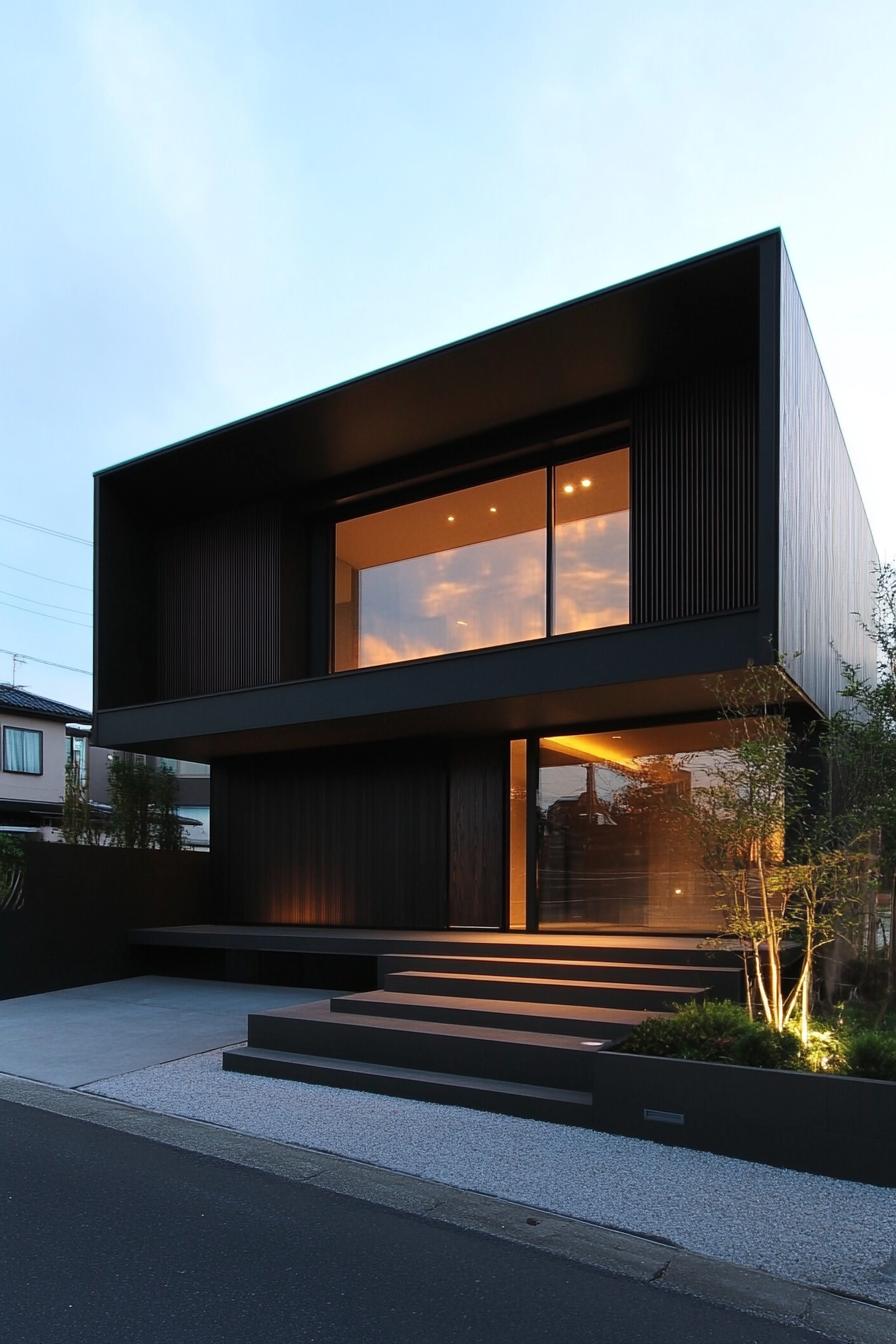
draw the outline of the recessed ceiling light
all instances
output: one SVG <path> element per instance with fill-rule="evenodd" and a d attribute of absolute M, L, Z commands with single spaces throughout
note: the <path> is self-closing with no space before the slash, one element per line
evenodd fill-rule
<path fill-rule="evenodd" d="M 495 514 L 497 513 L 497 509 L 495 506 L 491 506 L 489 510 L 491 514 Z"/>
<path fill-rule="evenodd" d="M 590 488 L 592 483 L 590 478 L 584 478 L 580 481 L 583 488 Z"/>
<path fill-rule="evenodd" d="M 448 515 L 447 520 L 449 523 L 453 523 L 455 520 L 455 516 L 453 515 Z"/>
<path fill-rule="evenodd" d="M 457 625 L 466 627 L 468 624 L 466 621 L 458 619 L 456 622 Z"/>
<path fill-rule="evenodd" d="M 568 495 L 573 493 L 575 487 L 571 484 L 565 484 L 563 487 L 563 492 Z"/>
<path fill-rule="evenodd" d="M 622 735 L 618 733 L 617 734 L 613 734 L 611 735 L 613 740 L 621 740 Z"/>

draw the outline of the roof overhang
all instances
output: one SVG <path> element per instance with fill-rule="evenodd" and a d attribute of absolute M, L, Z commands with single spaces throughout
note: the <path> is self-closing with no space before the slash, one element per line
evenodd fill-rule
<path fill-rule="evenodd" d="M 780 233 L 773 231 L 541 312 L 197 436 L 98 473 L 100 482 L 140 497 L 144 507 L 163 501 L 168 517 L 182 506 L 195 510 L 197 498 L 208 509 L 290 488 L 310 490 L 339 479 L 349 491 L 352 477 L 440 446 L 444 447 L 620 393 L 644 383 L 686 375 L 689 371 L 756 358 L 760 250 L 780 246 Z"/>

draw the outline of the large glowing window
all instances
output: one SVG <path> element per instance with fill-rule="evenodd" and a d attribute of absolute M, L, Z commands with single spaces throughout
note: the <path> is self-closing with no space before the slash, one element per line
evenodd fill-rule
<path fill-rule="evenodd" d="M 545 637 L 546 573 L 546 473 L 540 470 L 342 522 L 336 526 L 334 668 L 340 670 L 408 660 Z"/>
<path fill-rule="evenodd" d="M 629 618 L 629 449 L 620 449 L 555 468 L 554 483 L 553 632 L 559 634 L 628 623 Z"/>

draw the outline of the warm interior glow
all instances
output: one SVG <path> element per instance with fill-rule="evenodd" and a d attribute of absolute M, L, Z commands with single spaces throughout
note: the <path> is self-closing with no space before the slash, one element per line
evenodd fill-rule
<path fill-rule="evenodd" d="M 566 468 L 579 479 L 579 487 L 567 481 L 555 495 L 554 557 L 554 608 L 553 633 L 570 633 L 629 622 L 629 451 L 625 448 L 607 452 Z"/>
<path fill-rule="evenodd" d="M 409 660 L 538 638 L 545 636 L 546 533 L 545 472 L 541 470 L 337 523 L 334 625 L 334 666 L 336 670 Z"/>
<path fill-rule="evenodd" d="M 510 761 L 509 782 L 510 786 L 508 839 L 509 899 L 509 929 L 520 930 L 526 928 L 527 851 L 526 847 L 527 809 L 526 740 L 518 739 L 510 742 Z"/>
<path fill-rule="evenodd" d="M 620 925 L 710 930 L 719 924 L 715 888 L 703 869 L 695 838 L 683 823 L 678 801 L 707 786 L 717 769 L 722 769 L 739 730 L 737 723 L 722 720 L 542 738 L 539 746 L 538 843 L 539 927 L 547 929 L 584 929 Z"/>

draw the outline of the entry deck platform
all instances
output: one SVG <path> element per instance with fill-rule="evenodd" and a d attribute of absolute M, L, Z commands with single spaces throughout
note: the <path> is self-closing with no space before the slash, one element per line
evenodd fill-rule
<path fill-rule="evenodd" d="M 488 930 L 408 930 L 271 925 L 194 924 L 130 930 L 129 941 L 134 946 L 160 946 L 250 952 L 274 952 L 379 957 L 391 954 L 480 957 L 612 960 L 641 963 L 656 961 L 690 965 L 740 966 L 740 960 L 734 944 L 707 942 L 709 936 L 671 931 L 636 931 L 614 932 L 607 930 L 531 934 Z"/>

